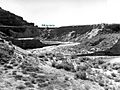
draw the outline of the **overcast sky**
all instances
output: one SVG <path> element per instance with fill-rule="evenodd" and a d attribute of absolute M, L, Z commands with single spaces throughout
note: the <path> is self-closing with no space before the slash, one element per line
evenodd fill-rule
<path fill-rule="evenodd" d="M 41 24 L 53 24 L 57 26 L 80 25 L 86 24 L 109 23 L 120 23 L 120 4 L 120 0 L 0 0 L 0 6 L 4 9 L 8 10 L 16 14 L 17 15 L 21 16 L 26 20 L 30 22 L 34 22 L 36 25 L 41 26 Z"/>

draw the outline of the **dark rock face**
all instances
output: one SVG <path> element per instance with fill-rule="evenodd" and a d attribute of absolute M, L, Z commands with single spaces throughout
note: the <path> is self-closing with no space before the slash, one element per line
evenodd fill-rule
<path fill-rule="evenodd" d="M 86 54 L 88 55 L 85 54 L 81 56 L 85 56 L 107 56 L 105 55 L 110 56 L 119 56 L 120 54 L 120 38 L 116 44 L 115 44 L 110 48 L 104 51 L 100 51 L 92 53 L 93 54 Z"/>
<path fill-rule="evenodd" d="M 81 35 L 84 34 L 89 31 L 92 30 L 93 26 L 94 25 L 83 25 L 79 26 L 69 26 L 63 27 L 53 28 L 55 29 L 48 28 L 41 31 L 43 32 L 41 36 L 40 34 L 41 39 L 43 36 L 43 39 L 48 40 L 63 41 L 70 41 L 71 39 L 76 38 L 77 35 Z M 69 38 L 72 36 L 73 38 Z"/>
<path fill-rule="evenodd" d="M 94 29 L 101 29 L 103 30 L 98 33 L 101 34 L 108 34 L 119 33 L 120 31 L 120 25 L 118 24 L 104 24 L 104 25 L 102 24 L 94 24 L 92 25 L 86 25 L 70 26 L 65 26 L 52 29 L 50 28 L 45 29 L 41 30 L 42 33 L 40 34 L 40 38 L 42 38 L 46 40 L 50 40 L 61 41 L 75 41 L 79 42 L 80 40 L 77 38 L 81 38 L 86 36 L 87 35 L 83 36 L 80 36 L 90 32 Z M 103 27 L 101 26 L 103 25 Z"/>
<path fill-rule="evenodd" d="M 14 14 L 9 12 L 10 11 L 6 11 L 1 8 L 0 11 L 0 23 L 1 25 L 12 26 L 21 26 L 25 25 L 30 26 L 34 26 L 34 24 L 32 23 L 28 23 L 27 21 L 23 20 L 23 18 Z"/>
<path fill-rule="evenodd" d="M 120 55 L 120 38 L 117 43 L 111 48 L 108 50 L 109 52 L 115 55 Z"/>
<path fill-rule="evenodd" d="M 41 41 L 37 39 L 33 39 L 19 40 L 16 39 L 12 40 L 12 42 L 13 44 L 18 46 L 24 49 L 29 49 L 40 48 L 48 45 L 41 43 L 43 42 L 39 42 Z"/>
<path fill-rule="evenodd" d="M 4 26 L 5 27 L 1 26 L 0 27 L 0 31 L 4 33 L 8 36 L 16 38 L 23 38 L 34 37 L 39 36 L 39 29 L 36 27 L 30 27 L 18 26 L 20 27 L 16 26 L 12 27 Z"/>
<path fill-rule="evenodd" d="M 1 8 L 0 9 L 0 31 L 4 33 L 9 36 L 17 38 L 15 37 L 25 37 L 23 38 L 28 37 L 34 37 L 39 35 L 38 27 L 34 26 L 34 23 L 30 23 L 26 21 L 21 17 L 14 14 Z"/>

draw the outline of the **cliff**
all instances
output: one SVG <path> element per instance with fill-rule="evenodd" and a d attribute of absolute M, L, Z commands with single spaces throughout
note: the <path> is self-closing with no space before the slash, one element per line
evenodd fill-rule
<path fill-rule="evenodd" d="M 23 20 L 23 18 L 12 13 L 1 8 L 0 9 L 0 25 L 13 26 L 34 26 L 34 23 L 28 23 L 27 21 Z"/>

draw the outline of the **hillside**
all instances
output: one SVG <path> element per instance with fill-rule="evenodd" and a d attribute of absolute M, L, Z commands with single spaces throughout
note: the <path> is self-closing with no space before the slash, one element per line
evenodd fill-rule
<path fill-rule="evenodd" d="M 30 26 L 34 26 L 34 24 L 32 23 L 28 23 L 27 21 L 23 20 L 23 18 L 12 13 L 3 9 L 0 7 L 0 25 L 11 26 L 26 26 L 24 25 Z"/>
<path fill-rule="evenodd" d="M 21 17 L 12 13 L 1 8 L 0 9 L 0 31 L 1 31 L 7 35 L 13 37 L 36 37 L 34 36 L 39 35 L 38 27 L 34 26 L 34 23 L 30 23 L 25 20 Z"/>
<path fill-rule="evenodd" d="M 37 53 L 30 52 L 28 50 L 24 50 L 16 46 L 11 43 L 1 39 L 0 42 L 0 78 L 0 89 L 5 90 L 31 90 L 47 90 L 51 89 L 52 90 L 61 90 L 59 89 L 68 90 L 115 90 L 119 90 L 120 88 L 120 84 L 119 76 L 120 74 L 119 69 L 120 65 L 118 61 L 119 57 L 92 57 L 69 56 L 69 57 L 59 53 L 54 54 L 46 52 L 37 54 Z"/>
<path fill-rule="evenodd" d="M 50 66 L 44 61 L 46 59 L 44 58 L 40 58 L 35 55 L 17 47 L 6 41 L 2 39 L 0 41 L 0 78 L 0 89 L 5 90 L 32 90 L 30 89 L 37 90 L 49 90 L 51 87 L 51 90 L 55 90 L 54 89 L 58 90 L 63 89 L 68 90 L 73 89 L 78 90 L 76 89 L 88 90 L 85 88 L 89 88 L 90 86 L 90 90 L 96 89 L 97 88 L 99 90 L 103 90 L 102 86 L 101 88 L 97 83 L 94 83 L 90 81 L 84 81 L 77 79 L 75 81 L 74 77 L 74 73 L 65 71 L 66 70 L 59 70 L 55 68 Z"/>
<path fill-rule="evenodd" d="M 90 55 L 120 55 L 119 50 L 119 45 L 120 33 L 119 24 L 98 24 L 96 25 L 90 25 L 78 26 L 74 26 L 62 27 L 52 30 L 45 30 L 44 29 L 43 34 L 41 34 L 40 37 L 41 38 L 44 40 L 56 41 L 69 42 L 78 43 L 80 44 L 69 46 L 67 46 L 59 47 L 53 50 L 53 52 L 59 52 L 64 54 L 68 54 L 83 55 L 83 54 Z M 42 35 L 44 35 L 45 36 L 41 36 Z M 45 38 L 43 37 L 46 36 Z"/>

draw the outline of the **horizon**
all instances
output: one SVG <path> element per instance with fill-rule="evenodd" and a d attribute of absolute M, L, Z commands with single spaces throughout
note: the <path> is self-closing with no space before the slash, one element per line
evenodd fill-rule
<path fill-rule="evenodd" d="M 0 2 L 0 6 L 4 9 L 13 13 L 19 16 L 23 17 L 23 19 L 29 22 L 33 22 L 34 23 L 40 27 L 43 25 L 41 24 L 54 25 L 55 25 L 55 27 L 65 26 L 69 26 L 74 25 L 72 26 L 83 25 L 95 24 L 106 23 L 110 24 L 115 23 L 120 23 L 120 14 L 118 11 L 119 7 L 120 9 L 119 3 L 120 1 L 118 0 L 73 0 L 75 1 L 69 0 L 60 0 L 62 1 L 56 0 L 35 0 L 37 1 L 27 0 L 23 1 L 19 0 L 8 0 L 10 1 L 5 0 L 1 0 Z"/>

